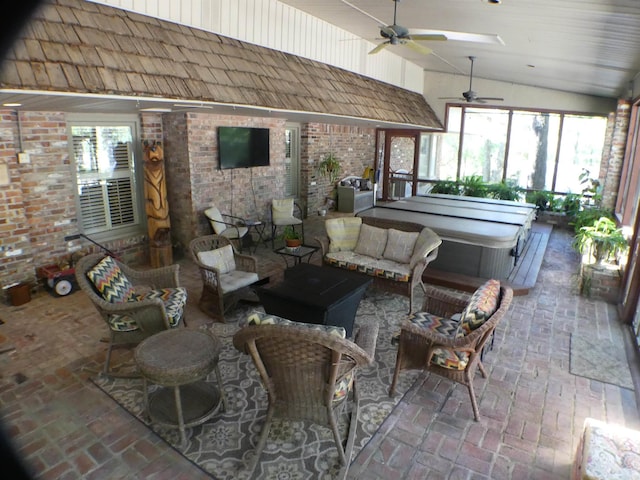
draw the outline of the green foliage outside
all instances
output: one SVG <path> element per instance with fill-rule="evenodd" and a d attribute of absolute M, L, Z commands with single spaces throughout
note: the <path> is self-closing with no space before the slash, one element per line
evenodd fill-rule
<path fill-rule="evenodd" d="M 487 186 L 484 182 L 481 176 L 470 176 L 464 178 L 460 184 L 461 192 L 462 195 L 466 196 L 483 198 L 488 196 L 488 191 Z"/>
<path fill-rule="evenodd" d="M 443 180 L 435 183 L 429 193 L 440 194 L 461 195 L 461 190 L 458 182 L 454 180 Z"/>
<path fill-rule="evenodd" d="M 430 192 L 436 194 L 443 194 L 460 195 L 476 197 L 493 198 L 497 199 L 519 201 L 523 190 L 512 182 L 486 183 L 483 181 L 481 176 L 469 176 L 459 181 L 453 180 L 449 180 L 439 181 L 434 184 Z"/>

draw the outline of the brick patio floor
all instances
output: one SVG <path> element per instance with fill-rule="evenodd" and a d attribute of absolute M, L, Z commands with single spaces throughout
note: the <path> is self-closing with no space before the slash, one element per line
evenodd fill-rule
<path fill-rule="evenodd" d="M 567 479 L 585 417 L 591 417 L 638 429 L 640 422 L 634 391 L 572 375 L 569 371 L 570 333 L 587 329 L 604 338 L 617 318 L 615 306 L 576 295 L 577 257 L 570 247 L 570 232 L 553 231 L 537 285 L 527 296 L 515 297 L 509 314 L 497 329 L 494 349 L 486 357 L 489 379 L 476 378 L 475 387 L 480 404 L 481 422 L 474 422 L 466 388 L 433 375 L 422 375 L 351 466 L 349 479 L 420 479 Z M 209 478 L 111 400 L 88 381 L 102 366 L 107 344 L 99 341 L 107 331 L 87 298 L 80 292 L 59 299 L 39 290 L 28 304 L 17 307 L 0 305 L 0 379 L 0 410 L 5 426 L 30 468 L 43 479 L 110 478 L 188 479 Z M 187 314 L 190 326 L 198 326 L 210 320 L 195 307 L 200 293 L 200 277 L 188 259 L 182 259 L 181 280 L 190 293 Z M 285 264 L 265 247 L 257 248 L 263 269 L 277 275 Z M 321 217 L 308 218 L 305 227 L 308 237 L 323 227 Z M 128 359 L 127 350 L 116 350 L 115 359 Z"/>

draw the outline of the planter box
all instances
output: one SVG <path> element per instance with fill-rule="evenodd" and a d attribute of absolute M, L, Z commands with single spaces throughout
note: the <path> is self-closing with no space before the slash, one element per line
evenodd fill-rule
<path fill-rule="evenodd" d="M 540 223 L 545 223 L 550 224 L 556 226 L 560 228 L 573 229 L 573 226 L 569 225 L 570 220 L 565 213 L 561 212 L 544 211 L 540 212 L 539 210 L 536 217 L 536 221 Z"/>
<path fill-rule="evenodd" d="M 618 265 L 604 264 L 582 264 L 580 275 L 580 293 L 586 297 L 603 300 L 609 303 L 617 303 L 619 298 L 622 278 L 622 273 Z"/>

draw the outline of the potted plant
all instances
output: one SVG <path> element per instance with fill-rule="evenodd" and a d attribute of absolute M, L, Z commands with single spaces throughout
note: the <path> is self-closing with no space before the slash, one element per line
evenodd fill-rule
<path fill-rule="evenodd" d="M 461 194 L 460 187 L 459 183 L 454 180 L 445 180 L 441 181 L 438 181 L 435 183 L 429 193 L 440 194 L 444 194 L 459 195 Z"/>
<path fill-rule="evenodd" d="M 329 153 L 318 163 L 318 172 L 320 175 L 329 179 L 329 181 L 332 185 L 336 183 L 339 177 L 341 171 L 341 167 L 340 163 L 333 153 Z"/>
<path fill-rule="evenodd" d="M 618 228 L 615 222 L 610 217 L 602 216 L 591 225 L 581 227 L 575 236 L 572 245 L 578 253 L 593 255 L 597 264 L 601 264 L 615 257 L 619 253 L 628 247 L 627 241 L 622 233 L 622 229 Z"/>
<path fill-rule="evenodd" d="M 292 225 L 288 225 L 284 228 L 282 236 L 285 242 L 285 245 L 289 248 L 299 248 L 302 244 L 302 238 L 300 233 L 294 229 Z"/>

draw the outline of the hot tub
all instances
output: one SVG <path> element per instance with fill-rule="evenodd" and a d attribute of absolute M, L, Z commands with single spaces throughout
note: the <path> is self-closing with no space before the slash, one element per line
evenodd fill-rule
<path fill-rule="evenodd" d="M 430 264 L 430 268 L 476 277 L 503 279 L 508 277 L 514 266 L 524 239 L 525 231 L 522 226 L 505 223 L 500 223 L 479 219 L 462 218 L 446 215 L 443 209 L 440 214 L 427 213 L 414 209 L 388 208 L 397 202 L 393 202 L 385 207 L 379 206 L 361 212 L 357 215 L 365 219 L 371 219 L 367 223 L 375 224 L 375 220 L 418 223 L 432 229 L 442 238 L 443 242 L 439 249 L 438 257 Z"/>

